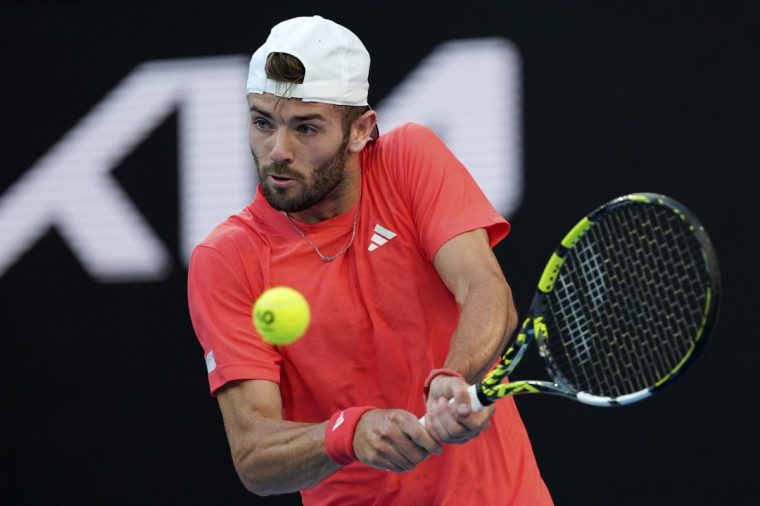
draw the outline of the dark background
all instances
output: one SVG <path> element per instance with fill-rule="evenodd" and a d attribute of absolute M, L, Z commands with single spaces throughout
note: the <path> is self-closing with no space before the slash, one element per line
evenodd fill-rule
<path fill-rule="evenodd" d="M 330 2 L 316 8 L 312 2 L 4 2 L 0 8 L 1 194 L 137 65 L 153 59 L 250 54 L 276 22 L 297 15 L 321 14 L 348 26 L 361 37 L 373 56 L 371 102 L 377 102 L 440 42 L 457 38 L 503 36 L 515 42 L 523 62 L 523 140 L 526 186 L 522 206 L 510 217 L 514 233 L 496 249 L 521 311 L 527 309 L 538 274 L 555 243 L 581 215 L 615 195 L 636 191 L 664 192 L 689 205 L 709 229 L 720 258 L 724 282 L 720 320 L 704 355 L 684 379 L 647 403 L 607 411 L 540 396 L 518 399 L 545 479 L 558 505 L 750 504 L 759 496 L 760 446 L 756 362 L 760 347 L 755 329 L 760 221 L 756 206 L 760 72 L 760 4 L 753 2 L 564 2 L 527 1 L 415 4 Z M 176 264 L 163 282 L 101 284 L 90 277 L 55 230 L 51 230 L 0 279 L 2 432 L 0 504 L 298 504 L 297 496 L 263 499 L 247 494 L 233 471 L 218 407 L 208 393 L 203 358 L 187 317 L 185 290 L 186 269 L 179 255 L 177 188 L 176 122 L 170 118 L 113 172 L 173 254 Z M 541 374 L 541 365 L 531 357 L 521 368 L 521 376 Z"/>

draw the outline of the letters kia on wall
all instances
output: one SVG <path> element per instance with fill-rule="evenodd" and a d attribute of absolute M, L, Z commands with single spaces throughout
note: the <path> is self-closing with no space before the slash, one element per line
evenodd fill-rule
<path fill-rule="evenodd" d="M 172 114 L 178 112 L 179 234 L 182 261 L 187 262 L 192 249 L 217 223 L 246 205 L 254 195 L 256 179 L 247 139 L 247 113 L 244 92 L 248 57 L 228 56 L 145 62 L 134 69 L 12 185 L 0 197 L 0 278 L 54 226 L 89 275 L 100 282 L 151 281 L 163 279 L 175 266 L 166 246 L 110 172 Z M 453 40 L 440 45 L 377 106 L 381 129 L 386 131 L 405 121 L 417 121 L 435 130 L 471 172 L 496 208 L 507 217 L 519 205 L 522 192 L 520 56 L 514 46 L 503 38 Z M 473 93 L 471 76 L 478 76 L 477 93 Z"/>

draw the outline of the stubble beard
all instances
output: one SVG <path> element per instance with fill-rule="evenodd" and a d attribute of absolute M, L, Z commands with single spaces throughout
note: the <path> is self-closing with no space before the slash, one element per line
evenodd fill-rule
<path fill-rule="evenodd" d="M 275 209 L 289 213 L 299 212 L 310 208 L 323 201 L 345 184 L 345 170 L 347 139 L 344 138 L 340 146 L 333 155 L 318 166 L 312 172 L 312 183 L 308 185 L 302 174 L 290 169 L 289 165 L 274 163 L 267 165 L 262 168 L 254 152 L 253 155 L 263 194 L 270 205 Z M 272 186 L 266 176 L 273 173 L 295 179 L 299 184 L 294 188 L 279 188 Z"/>

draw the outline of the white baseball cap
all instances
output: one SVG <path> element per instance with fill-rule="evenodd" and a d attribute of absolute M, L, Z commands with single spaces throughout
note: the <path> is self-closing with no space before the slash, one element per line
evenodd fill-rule
<path fill-rule="evenodd" d="M 291 18 L 278 24 L 272 29 L 266 42 L 252 55 L 246 88 L 248 93 L 260 94 L 267 93 L 286 98 L 298 98 L 306 102 L 319 102 L 337 105 L 368 106 L 368 80 L 370 61 L 369 53 L 356 35 L 341 25 L 318 16 Z M 289 54 L 299 59 L 305 68 L 303 84 L 282 83 L 267 78 L 265 66 L 268 55 L 276 52 Z"/>

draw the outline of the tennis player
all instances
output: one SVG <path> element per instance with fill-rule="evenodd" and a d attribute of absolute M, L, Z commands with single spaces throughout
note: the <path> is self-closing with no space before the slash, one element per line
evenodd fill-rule
<path fill-rule="evenodd" d="M 509 232 L 509 225 L 492 207 L 465 168 L 430 130 L 411 123 L 377 136 L 377 114 L 367 106 L 370 55 L 352 31 L 318 16 L 291 19 L 277 25 L 251 59 L 247 88 L 250 144 L 260 183 L 251 205 L 219 225 L 193 252 L 189 275 L 189 306 L 194 328 L 204 350 L 211 392 L 219 401 L 236 470 L 247 489 L 260 495 L 300 491 L 305 505 L 352 504 L 444 505 L 487 504 L 540 506 L 553 503 L 538 470 L 527 433 L 512 399 L 473 413 L 465 389 L 491 367 L 517 322 L 510 291 L 491 248 Z M 251 323 L 251 305 L 265 289 L 281 285 L 297 288 L 311 303 L 312 323 L 304 338 L 291 345 L 278 347 L 263 342 Z M 477 77 L 473 75 L 473 93 L 477 93 Z"/>

